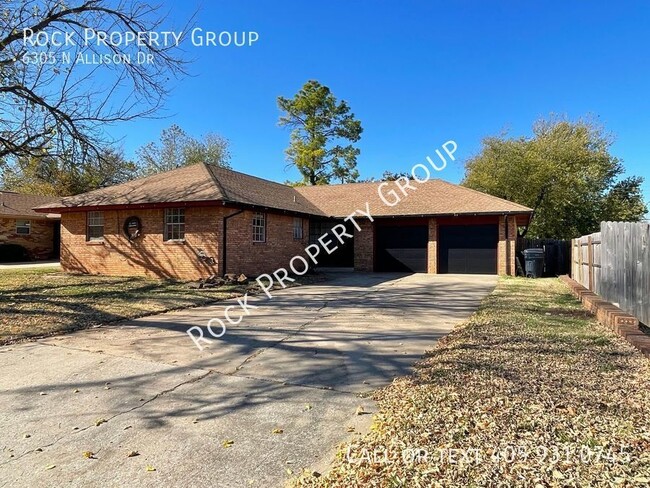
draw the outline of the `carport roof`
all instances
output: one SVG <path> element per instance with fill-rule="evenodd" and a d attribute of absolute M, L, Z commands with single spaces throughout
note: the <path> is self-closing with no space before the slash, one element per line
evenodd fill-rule
<path fill-rule="evenodd" d="M 210 202 L 262 209 L 274 209 L 299 214 L 314 215 L 324 217 L 346 217 L 358 209 L 365 209 L 368 202 L 372 217 L 501 214 L 530 214 L 532 210 L 524 206 L 483 193 L 437 179 L 422 183 L 410 182 L 415 189 L 408 189 L 408 196 L 403 196 L 395 182 L 389 182 L 382 188 L 380 182 L 344 184 L 303 187 L 293 187 L 248 175 L 213 165 L 201 163 L 121 184 L 66 198 L 37 207 L 38 212 L 67 211 L 92 208 L 131 206 L 171 205 L 176 203 L 197 204 Z M 399 202 L 391 206 L 382 201 L 381 193 L 391 202 L 390 189 L 401 197 Z"/>

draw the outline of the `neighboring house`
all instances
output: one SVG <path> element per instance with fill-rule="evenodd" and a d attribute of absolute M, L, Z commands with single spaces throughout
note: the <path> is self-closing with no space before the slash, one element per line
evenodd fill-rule
<path fill-rule="evenodd" d="M 153 176 L 71 197 L 39 207 L 39 212 L 60 212 L 62 216 L 61 264 L 65 270 L 113 275 L 145 275 L 194 280 L 211 274 L 240 273 L 252 276 L 275 271 L 279 267 L 289 268 L 290 259 L 297 254 L 305 256 L 304 249 L 357 209 L 365 210 L 367 202 L 374 221 L 357 214 L 358 231 L 349 220 L 346 225 L 353 239 L 344 238 L 343 246 L 331 237 L 338 250 L 330 256 L 323 249 L 317 258 L 319 266 L 347 266 L 362 271 L 413 271 L 435 273 L 470 273 L 515 274 L 515 245 L 517 226 L 525 224 L 531 216 L 530 208 L 440 180 L 412 184 L 417 190 L 409 190 L 406 197 L 397 189 L 402 201 L 391 206 L 382 201 L 379 192 L 381 183 L 361 183 L 295 188 L 208 164 L 197 164 Z M 396 189 L 396 182 L 381 188 L 388 202 L 392 203 L 390 189 Z"/>
<path fill-rule="evenodd" d="M 26 250 L 28 259 L 49 259 L 58 257 L 59 247 L 60 215 L 52 213 L 46 214 L 34 212 L 34 207 L 59 201 L 59 198 L 43 196 L 22 194 L 6 191 L 0 191 L 0 254 L 0 261 L 5 261 L 10 258 L 9 254 L 15 252 L 6 245 L 12 244 L 20 246 Z"/>

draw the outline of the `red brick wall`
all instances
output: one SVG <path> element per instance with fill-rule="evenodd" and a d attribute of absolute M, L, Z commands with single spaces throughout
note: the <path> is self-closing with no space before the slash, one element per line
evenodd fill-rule
<path fill-rule="evenodd" d="M 288 269 L 290 261 L 296 254 L 305 257 L 304 249 L 308 245 L 309 223 L 308 219 L 302 219 L 303 231 L 303 239 L 293 239 L 293 223 L 294 217 L 290 215 L 266 213 L 266 242 L 253 242 L 253 218 L 254 212 L 248 210 L 229 219 L 227 225 L 227 246 L 226 261 L 227 273 L 241 273 L 253 277 L 263 273 L 270 273 L 281 267 Z M 220 209 L 222 217 L 237 211 L 233 209 Z M 298 271 L 302 271 L 303 265 L 297 262 L 295 266 Z M 220 226 L 220 237 L 223 231 Z"/>
<path fill-rule="evenodd" d="M 31 224 L 30 235 L 16 234 L 16 219 L 0 218 L 0 244 L 16 244 L 22 246 L 27 249 L 31 257 L 35 259 L 47 259 L 52 257 L 53 253 L 53 236 L 55 221 L 51 220 L 33 219 L 17 219 L 20 220 L 30 220 Z"/>
<path fill-rule="evenodd" d="M 216 207 L 189 207 L 185 209 L 185 242 L 164 242 L 163 237 L 164 209 L 155 209 L 104 211 L 104 241 L 86 241 L 86 212 L 64 213 L 62 217 L 62 240 L 61 263 L 65 271 L 112 275 L 140 275 L 188 280 L 194 280 L 213 274 L 224 274 L 222 259 L 223 217 L 238 211 L 232 208 Z M 265 243 L 253 243 L 252 218 L 254 212 L 246 211 L 228 220 L 227 272 L 254 277 L 263 272 L 273 272 L 279 267 L 288 268 L 290 259 L 297 254 L 302 254 L 308 239 L 308 220 L 303 218 L 303 240 L 293 240 L 293 216 L 272 214 L 267 214 L 267 238 Z M 142 227 L 142 236 L 129 243 L 123 231 L 124 220 L 132 216 L 140 217 Z M 199 248 L 216 261 L 213 265 L 202 262 L 197 257 Z"/>
<path fill-rule="evenodd" d="M 227 229 L 227 270 L 223 269 L 222 239 L 223 231 L 223 217 L 235 213 L 237 209 L 216 207 L 186 207 L 185 214 L 185 242 L 163 242 L 163 209 L 104 211 L 104 242 L 86 241 L 86 212 L 64 213 L 62 217 L 61 246 L 61 263 L 66 271 L 113 275 L 142 275 L 190 280 L 205 277 L 211 274 L 243 273 L 252 278 L 262 273 L 270 273 L 281 267 L 289 269 L 290 259 L 297 255 L 306 256 L 303 249 L 308 245 L 309 219 L 303 219 L 303 239 L 293 239 L 293 215 L 266 213 L 266 243 L 253 242 L 252 211 L 247 210 L 229 219 Z M 509 219 L 506 241 L 504 217 L 475 218 L 466 225 L 494 222 L 499 222 L 498 274 L 514 274 L 516 227 L 514 218 Z M 354 232 L 354 268 L 359 271 L 374 271 L 375 224 L 366 219 L 356 219 L 363 230 Z M 429 219 L 428 273 L 437 273 L 438 225 L 450 219 Z M 125 219 L 131 216 L 140 217 L 143 236 L 130 243 L 122 231 Z M 198 249 L 203 249 L 207 255 L 216 259 L 213 265 L 201 262 L 197 257 Z"/>
<path fill-rule="evenodd" d="M 220 219 L 217 207 L 185 208 L 185 218 L 186 226 L 184 242 L 163 242 L 164 209 L 118 210 L 104 211 L 104 241 L 86 241 L 86 212 L 63 213 L 62 218 L 61 241 L 61 264 L 65 271 L 112 275 L 138 275 L 182 279 L 197 279 L 217 272 L 217 264 L 213 266 L 200 262 L 197 256 L 198 248 L 203 249 L 208 256 L 218 258 L 218 247 L 217 232 Z M 122 231 L 125 219 L 132 216 L 140 217 L 142 227 L 142 236 L 130 242 Z"/>
<path fill-rule="evenodd" d="M 517 230 L 517 224 L 516 217 L 508 217 L 508 265 L 507 274 L 511 276 L 516 276 L 516 267 L 515 263 L 516 253 L 516 242 L 518 233 Z"/>
<path fill-rule="evenodd" d="M 428 268 L 428 273 L 437 274 L 438 270 L 437 266 L 438 256 L 438 226 L 437 221 L 434 217 L 429 220 L 429 238 L 427 250 Z"/>
<path fill-rule="evenodd" d="M 361 232 L 355 228 L 354 237 L 354 269 L 358 271 L 365 271 L 369 272 L 374 270 L 374 224 L 367 219 L 356 218 L 356 221 L 361 228 Z"/>
<path fill-rule="evenodd" d="M 501 216 L 499 219 L 499 233 L 498 256 L 498 275 L 509 275 L 513 276 L 516 274 L 515 261 L 515 252 L 517 229 L 516 219 L 513 217 L 508 217 L 507 228 L 507 237 L 506 234 L 506 226 L 505 217 Z"/>

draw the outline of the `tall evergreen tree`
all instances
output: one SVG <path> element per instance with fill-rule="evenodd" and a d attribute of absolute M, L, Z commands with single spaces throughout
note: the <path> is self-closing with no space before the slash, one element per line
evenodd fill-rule
<path fill-rule="evenodd" d="M 328 87 L 322 85 L 317 81 L 312 80 L 307 82 L 293 98 L 278 97 L 278 106 L 285 113 L 280 117 L 279 125 L 292 128 L 290 144 L 286 152 L 287 160 L 299 170 L 303 178 L 301 183 L 311 185 L 328 184 L 333 180 L 343 183 L 356 181 L 359 176 L 356 159 L 360 152 L 358 148 L 345 142 L 359 142 L 363 129 L 345 101 L 338 101 Z"/>

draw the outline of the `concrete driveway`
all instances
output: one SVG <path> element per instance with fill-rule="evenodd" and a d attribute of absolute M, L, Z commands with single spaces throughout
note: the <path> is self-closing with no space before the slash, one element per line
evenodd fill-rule
<path fill-rule="evenodd" d="M 0 486 L 177 486 L 262 487 L 281 486 L 290 474 L 306 467 L 325 470 L 337 445 L 368 428 L 372 415 L 355 415 L 358 405 L 373 414 L 375 406 L 366 394 L 408 371 L 427 349 L 475 310 L 481 299 L 495 287 L 496 277 L 483 276 L 360 274 L 345 273 L 323 283 L 279 291 L 271 301 L 257 296 L 248 302 L 258 306 L 238 326 L 229 326 L 225 335 L 200 352 L 185 331 L 194 324 L 204 327 L 211 318 L 223 316 L 224 307 L 236 301 L 149 317 L 44 340 L 0 348 Z M 84 457 L 84 451 L 95 453 L 92 459 Z M 230 447 L 222 446 L 225 440 L 234 441 Z"/>

